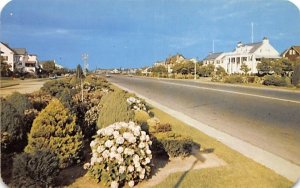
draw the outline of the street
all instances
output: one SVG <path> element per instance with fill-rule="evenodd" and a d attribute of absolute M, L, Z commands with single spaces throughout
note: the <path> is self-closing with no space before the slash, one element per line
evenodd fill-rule
<path fill-rule="evenodd" d="M 114 75 L 107 80 L 134 91 L 169 108 L 176 110 L 196 120 L 256 146 L 290 161 L 295 164 L 300 165 L 300 105 L 300 92 L 269 89 L 243 87 L 206 83 L 192 81 L 159 79 L 136 77 L 130 77 Z"/>

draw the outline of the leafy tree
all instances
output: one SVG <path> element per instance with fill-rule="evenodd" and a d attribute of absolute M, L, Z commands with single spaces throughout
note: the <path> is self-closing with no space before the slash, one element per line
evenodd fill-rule
<path fill-rule="evenodd" d="M 122 121 L 127 122 L 131 120 L 134 120 L 134 113 L 130 108 L 127 102 L 127 98 L 131 97 L 130 96 L 129 94 L 125 92 L 120 90 L 116 90 L 116 91 L 110 93 L 102 97 L 101 101 L 100 102 L 101 111 L 100 111 L 98 119 L 97 124 L 98 129 L 103 128 L 107 126 L 116 122 L 120 122 Z"/>
<path fill-rule="evenodd" d="M 0 98 L 1 110 L 1 140 L 1 146 L 2 152 L 5 151 L 15 151 L 15 150 L 20 148 L 24 143 L 24 139 L 26 135 L 24 128 L 22 125 L 22 118 L 21 116 L 11 103 L 2 98 Z"/>
<path fill-rule="evenodd" d="M 43 91 L 50 94 L 52 96 L 57 97 L 59 98 L 61 94 L 66 88 L 71 89 L 72 89 L 73 86 L 66 80 L 62 79 L 63 80 L 59 79 L 61 80 L 55 80 L 47 81 L 43 86 L 41 89 Z"/>
<path fill-rule="evenodd" d="M 67 167 L 79 159 L 82 148 L 82 133 L 80 127 L 76 125 L 76 116 L 72 115 L 66 107 L 57 99 L 53 99 L 43 111 L 38 115 L 34 121 L 29 135 L 28 136 L 28 144 L 25 149 L 25 152 L 30 153 L 40 150 L 48 149 L 59 157 L 59 162 L 61 168 Z"/>
<path fill-rule="evenodd" d="M 166 67 L 162 65 L 157 65 L 159 66 L 155 66 L 151 68 L 151 71 L 154 73 L 158 73 L 159 74 L 163 73 L 167 73 L 167 68 Z"/>
<path fill-rule="evenodd" d="M 8 77 L 12 75 L 12 71 L 10 69 L 11 66 L 7 64 L 9 63 L 4 62 L 1 60 L 1 64 L 0 69 L 1 67 L 0 76 L 3 77 L 5 76 Z M 2 60 L 2 55 L 1 58 Z"/>
<path fill-rule="evenodd" d="M 201 66 L 198 73 L 201 77 L 202 76 L 206 77 L 211 76 L 214 71 L 215 67 L 213 64 L 209 64 L 205 66 Z"/>
<path fill-rule="evenodd" d="M 242 72 L 243 71 L 245 74 L 249 74 L 248 73 L 251 69 L 244 63 L 243 63 L 240 68 Z"/>
<path fill-rule="evenodd" d="M 14 158 L 13 167 L 12 183 L 11 186 L 14 187 L 48 187 L 53 185 L 55 177 L 59 174 L 59 161 L 56 155 L 48 151 L 36 151 L 38 152 L 27 154 L 29 153 L 23 153 L 18 155 Z"/>
<path fill-rule="evenodd" d="M 257 64 L 257 70 L 262 73 L 270 73 L 272 70 L 272 61 L 271 63 L 270 59 L 267 59 L 263 58 L 260 63 Z"/>
<path fill-rule="evenodd" d="M 227 74 L 224 68 L 220 66 L 219 65 L 216 69 L 216 75 L 221 75 L 222 76 Z"/>
<path fill-rule="evenodd" d="M 294 72 L 292 76 L 292 84 L 298 87 L 300 87 L 300 63 L 299 63 L 297 64 L 296 64 L 294 68 Z"/>
<path fill-rule="evenodd" d="M 11 103 L 21 116 L 23 116 L 25 111 L 26 110 L 27 110 L 31 108 L 33 108 L 33 107 L 29 99 L 24 95 L 18 92 L 15 92 L 13 93 L 7 97 L 7 101 Z"/>
<path fill-rule="evenodd" d="M 47 72 L 48 73 L 52 74 L 56 68 L 55 65 L 54 61 L 45 61 L 47 62 L 42 62 L 42 64 L 43 70 Z"/>

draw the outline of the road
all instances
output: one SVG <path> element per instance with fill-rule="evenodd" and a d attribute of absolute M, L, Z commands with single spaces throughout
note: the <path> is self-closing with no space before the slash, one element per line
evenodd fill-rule
<path fill-rule="evenodd" d="M 257 88 L 241 87 L 227 85 L 198 82 L 193 81 L 175 80 L 159 79 L 135 77 L 117 76 L 112 76 L 109 81 L 134 91 L 169 108 L 180 112 L 196 120 L 265 150 L 283 158 L 295 164 L 300 165 L 300 92 L 278 90 Z"/>

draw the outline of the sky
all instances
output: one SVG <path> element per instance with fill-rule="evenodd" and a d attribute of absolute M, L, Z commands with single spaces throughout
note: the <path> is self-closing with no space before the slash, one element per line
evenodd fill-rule
<path fill-rule="evenodd" d="M 0 40 L 8 44 L 13 48 L 26 48 L 29 53 L 38 55 L 39 61 L 55 59 L 57 63 L 69 68 L 75 68 L 77 64 L 82 64 L 82 54 L 87 52 L 88 56 L 89 69 L 102 68 L 135 68 L 149 66 L 156 62 L 178 53 L 183 55 L 187 58 L 194 58 L 201 60 L 213 51 L 213 40 L 215 52 L 232 51 L 238 42 L 251 43 L 251 22 L 253 22 L 253 32 L 254 42 L 260 42 L 264 37 L 268 37 L 275 49 L 280 53 L 292 45 L 300 45 L 300 13 L 296 6 L 285 0 L 13 0 L 3 8 L 1 13 L 0 34 Z"/>

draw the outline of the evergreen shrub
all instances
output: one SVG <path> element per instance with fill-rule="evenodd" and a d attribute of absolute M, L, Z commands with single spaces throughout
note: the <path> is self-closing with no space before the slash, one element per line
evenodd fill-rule
<path fill-rule="evenodd" d="M 59 159 L 60 167 L 63 168 L 80 161 L 80 156 L 82 148 L 82 133 L 80 127 L 76 125 L 76 116 L 71 114 L 67 108 L 57 99 L 53 99 L 49 104 L 37 117 L 34 121 L 29 135 L 28 136 L 28 144 L 25 149 L 25 152 L 30 153 L 40 150 L 48 149 L 57 155 Z"/>
<path fill-rule="evenodd" d="M 48 187 L 53 185 L 55 177 L 59 174 L 59 161 L 56 155 L 48 151 L 38 151 L 33 153 L 27 154 L 29 153 L 23 153 L 16 156 L 13 161 L 12 180 L 11 187 Z"/>

